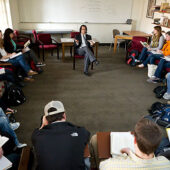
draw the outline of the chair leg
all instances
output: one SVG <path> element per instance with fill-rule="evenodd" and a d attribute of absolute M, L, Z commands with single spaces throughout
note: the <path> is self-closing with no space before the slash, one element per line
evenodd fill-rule
<path fill-rule="evenodd" d="M 57 58 L 59 61 L 59 48 L 57 48 Z"/>
<path fill-rule="evenodd" d="M 109 52 L 110 51 L 113 43 L 112 41 L 109 48 Z"/>
<path fill-rule="evenodd" d="M 72 47 L 70 47 L 70 54 L 72 58 Z"/>
<path fill-rule="evenodd" d="M 73 70 L 75 70 L 75 55 L 73 58 Z"/>
<path fill-rule="evenodd" d="M 45 59 L 44 48 L 43 49 L 43 61 L 45 61 Z"/>

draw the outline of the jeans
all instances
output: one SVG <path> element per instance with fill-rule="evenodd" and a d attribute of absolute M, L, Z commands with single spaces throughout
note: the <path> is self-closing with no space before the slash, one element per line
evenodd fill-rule
<path fill-rule="evenodd" d="M 11 136 L 13 139 L 16 145 L 20 144 L 19 143 L 18 139 L 15 132 L 14 131 L 11 127 L 9 120 L 3 111 L 1 107 L 0 109 L 0 131 L 5 132 L 7 132 L 10 136 L 11 134 Z"/>
<path fill-rule="evenodd" d="M 153 64 L 155 64 L 155 60 L 157 59 L 161 59 L 159 58 L 163 57 L 163 54 L 152 54 L 152 52 L 144 62 L 143 61 L 144 66 L 147 66 L 148 63 Z"/>
<path fill-rule="evenodd" d="M 154 76 L 158 78 L 161 78 L 162 72 L 164 69 L 165 68 L 170 68 L 170 62 L 166 61 L 165 59 L 161 59 L 155 72 Z"/>
<path fill-rule="evenodd" d="M 38 63 L 38 59 L 37 59 L 36 55 L 33 50 L 29 49 L 31 50 L 23 54 L 24 58 L 27 62 L 29 64 L 32 59 L 35 65 L 36 64 Z"/>
<path fill-rule="evenodd" d="M 145 59 L 146 61 L 146 59 L 149 55 L 150 54 L 152 53 L 150 52 L 149 52 L 147 48 L 145 46 L 142 50 L 142 51 L 138 59 L 139 60 L 143 62 Z"/>
<path fill-rule="evenodd" d="M 17 83 L 16 82 L 14 75 L 12 71 L 8 69 L 5 69 L 5 73 L 4 74 L 0 74 L 0 81 L 4 81 L 5 80 L 13 83 Z"/>
<path fill-rule="evenodd" d="M 23 57 L 23 55 L 21 55 L 17 57 L 12 59 L 8 60 L 8 62 L 15 66 L 21 66 L 26 73 L 27 73 L 32 69 L 30 67 L 26 62 Z"/>
<path fill-rule="evenodd" d="M 168 73 L 167 76 L 167 93 L 169 93 L 170 95 L 170 73 Z"/>

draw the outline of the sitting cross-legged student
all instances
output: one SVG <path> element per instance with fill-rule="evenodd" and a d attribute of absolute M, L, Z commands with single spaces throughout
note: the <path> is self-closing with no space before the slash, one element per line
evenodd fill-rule
<path fill-rule="evenodd" d="M 139 67 L 143 67 L 147 65 L 148 63 L 153 64 L 155 64 L 155 60 L 157 60 L 166 57 L 164 56 L 169 56 L 170 54 L 170 32 L 169 30 L 166 34 L 166 43 L 161 50 L 158 50 L 154 53 L 149 55 L 147 59 L 142 63 L 144 64 L 139 65 Z"/>
<path fill-rule="evenodd" d="M 38 73 L 32 70 L 31 69 L 29 65 L 25 62 L 25 60 L 22 55 L 20 55 L 16 57 L 14 57 L 16 55 L 16 53 L 8 54 L 7 53 L 4 48 L 3 45 L 2 32 L 0 32 L 0 53 L 2 57 L 0 60 L 0 61 L 4 62 L 8 62 L 12 64 L 12 65 L 16 67 L 20 66 L 25 72 L 25 74 L 29 75 L 28 76 L 32 76 L 38 74 Z M 26 79 L 26 80 L 30 81 L 34 80 L 28 77 Z M 13 57 L 15 58 L 11 58 L 13 59 L 10 58 Z"/>
<path fill-rule="evenodd" d="M 12 29 L 8 28 L 7 28 L 4 33 L 4 47 L 7 53 L 12 53 L 20 51 L 23 52 L 24 59 L 27 61 L 27 64 L 30 64 L 30 61 L 33 60 L 34 64 L 37 66 L 44 66 L 44 64 L 40 62 L 38 62 L 38 60 L 34 52 L 32 51 L 34 50 L 28 49 L 30 50 L 26 50 L 22 47 L 17 46 L 17 45 L 13 39 L 14 37 L 14 31 Z"/>
<path fill-rule="evenodd" d="M 154 153 L 159 146 L 162 138 L 162 134 L 161 130 L 157 124 L 150 120 L 145 118 L 140 119 L 135 126 L 133 134 L 134 136 L 134 152 L 132 151 L 128 148 L 122 148 L 121 150 L 122 154 L 120 155 L 114 155 L 113 157 L 106 160 L 100 162 L 99 169 L 102 170 L 113 170 L 126 169 L 130 170 L 139 169 L 137 170 L 144 169 L 150 170 L 157 169 L 170 169 L 170 161 L 166 158 L 162 156 L 155 157 Z M 97 146 L 97 136 L 95 135 L 91 138 L 90 145 L 91 146 L 93 151 L 90 156 L 96 158 L 93 160 L 99 160 L 98 155 Z M 96 153 L 96 155 L 93 154 Z"/>
<path fill-rule="evenodd" d="M 35 130 L 32 135 L 32 142 L 35 150 L 36 158 L 37 156 L 38 165 L 37 170 L 53 170 L 51 169 L 58 170 L 85 170 L 85 164 L 83 156 L 84 156 L 84 150 L 87 143 L 88 143 L 90 134 L 85 128 L 76 126 L 66 121 L 66 117 L 65 110 L 63 104 L 59 101 L 52 101 L 45 106 L 44 111 L 45 115 L 43 117 L 42 123 L 41 127 Z"/>
<path fill-rule="evenodd" d="M 162 34 L 162 28 L 159 26 L 155 26 L 153 32 L 153 34 L 152 39 L 150 45 L 147 46 L 143 48 L 141 53 L 137 61 L 138 62 L 144 62 L 148 56 L 152 54 L 152 50 L 153 51 L 161 50 L 164 44 L 165 40 L 164 41 L 164 36 Z M 139 67 L 141 67 L 144 65 L 139 65 Z"/>

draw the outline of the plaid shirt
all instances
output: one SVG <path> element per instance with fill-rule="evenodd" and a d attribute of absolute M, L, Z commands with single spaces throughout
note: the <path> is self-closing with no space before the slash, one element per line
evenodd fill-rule
<path fill-rule="evenodd" d="M 100 165 L 100 170 L 132 170 L 130 169 L 137 170 L 170 170 L 170 161 L 164 157 L 163 156 L 155 157 L 151 159 L 147 160 L 142 159 L 136 156 L 134 153 L 130 152 L 129 156 L 125 154 L 124 154 L 120 156 L 115 156 L 106 160 L 101 162 Z"/>

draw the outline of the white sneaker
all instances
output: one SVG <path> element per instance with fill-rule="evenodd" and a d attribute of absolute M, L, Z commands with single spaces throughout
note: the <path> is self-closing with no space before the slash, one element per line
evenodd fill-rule
<path fill-rule="evenodd" d="M 10 123 L 12 129 L 15 130 L 19 128 L 20 124 L 21 123 L 17 122 L 15 123 Z"/>
<path fill-rule="evenodd" d="M 170 100 L 170 93 L 168 93 L 166 92 L 163 96 L 164 99 L 169 100 Z"/>
<path fill-rule="evenodd" d="M 17 146 L 17 148 L 22 148 L 28 145 L 26 144 L 19 143 Z"/>

